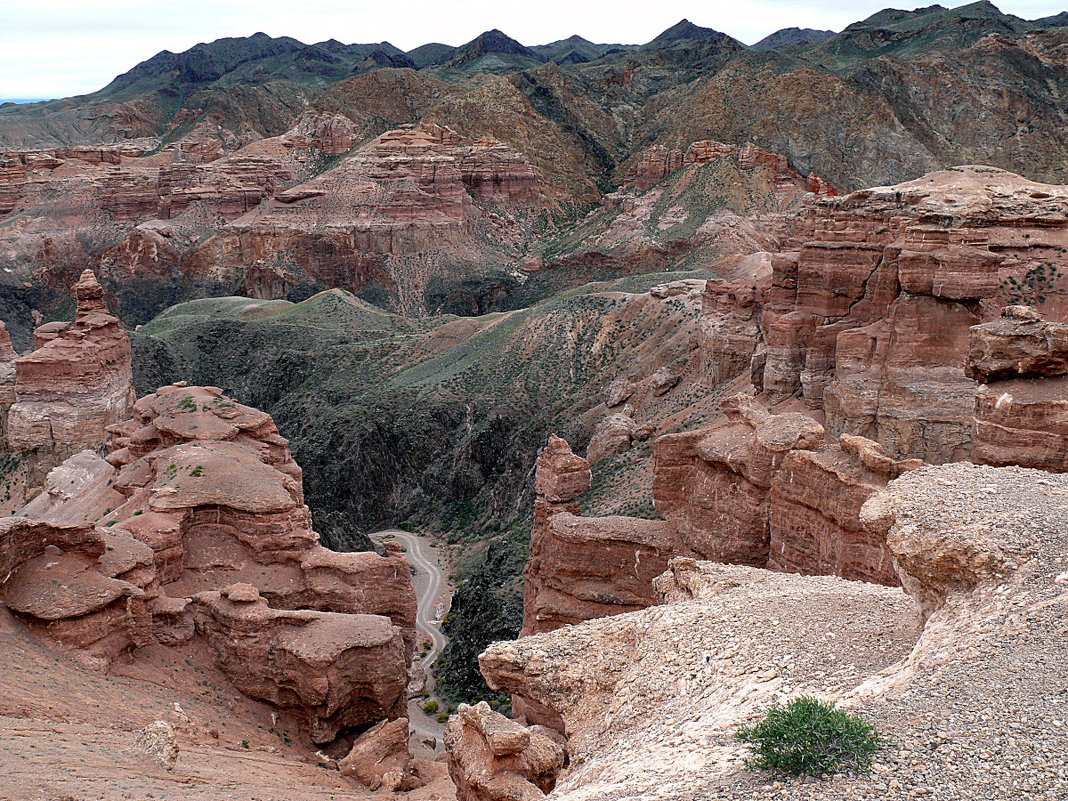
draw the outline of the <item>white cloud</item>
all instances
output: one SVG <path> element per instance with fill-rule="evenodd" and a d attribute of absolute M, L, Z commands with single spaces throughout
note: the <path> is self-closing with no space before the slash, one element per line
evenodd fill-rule
<path fill-rule="evenodd" d="M 503 3 L 497 0 L 350 0 L 346 2 L 255 0 L 182 0 L 137 4 L 47 0 L 25 3 L 0 0 L 0 97 L 59 97 L 94 91 L 128 68 L 164 49 L 178 52 L 200 42 L 227 36 L 246 36 L 261 30 L 273 36 L 288 35 L 309 43 L 334 37 L 346 43 L 389 41 L 405 50 L 430 41 L 463 44 L 489 28 L 498 28 L 526 44 L 540 44 L 577 33 L 593 41 L 643 43 L 684 17 L 701 26 L 716 28 L 750 44 L 777 29 L 790 26 L 839 29 L 888 5 L 914 8 L 930 2 L 808 0 L 737 0 L 696 3 L 691 0 L 664 0 L 643 6 L 640 13 L 630 13 L 616 0 L 542 0 L 536 3 Z M 1061 0 L 1021 0 L 1001 3 L 1001 10 L 1029 18 L 1059 13 Z"/>

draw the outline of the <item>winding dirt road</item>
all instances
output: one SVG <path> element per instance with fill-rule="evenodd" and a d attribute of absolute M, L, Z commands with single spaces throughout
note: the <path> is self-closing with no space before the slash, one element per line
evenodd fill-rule
<path fill-rule="evenodd" d="M 406 559 L 416 572 L 413 582 L 417 598 L 416 629 L 431 639 L 431 649 L 419 660 L 426 674 L 426 691 L 433 696 L 434 680 L 431 666 L 446 644 L 447 640 L 440 630 L 440 622 L 435 620 L 435 606 L 444 586 L 444 579 L 435 559 L 428 555 L 426 543 L 421 537 L 399 529 L 390 529 L 371 534 L 372 539 L 380 542 L 386 539 L 392 539 L 404 546 Z M 415 700 L 410 700 L 408 706 L 410 730 L 421 738 L 440 740 L 445 726 L 437 722 L 436 718 L 425 714 Z"/>

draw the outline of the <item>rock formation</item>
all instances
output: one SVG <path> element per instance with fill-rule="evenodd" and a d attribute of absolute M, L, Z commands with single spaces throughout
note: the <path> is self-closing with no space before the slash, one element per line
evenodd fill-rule
<path fill-rule="evenodd" d="M 493 247 L 514 248 L 525 234 L 515 218 L 499 214 L 491 208 L 500 205 L 531 209 L 545 206 L 547 200 L 531 164 L 520 154 L 497 141 L 465 139 L 452 131 L 429 123 L 418 126 L 407 125 L 379 136 L 330 171 L 277 195 L 273 201 L 234 223 L 196 249 L 189 264 L 192 271 L 206 274 L 221 270 L 233 272 L 247 264 L 265 265 L 290 285 L 309 280 L 358 292 L 372 277 L 391 285 L 402 283 L 389 271 L 389 263 L 436 250 L 445 261 L 469 263 L 472 247 L 483 247 L 475 233 Z M 420 298 L 429 276 L 401 287 L 403 301 Z"/>
<path fill-rule="evenodd" d="M 0 599 L 29 629 L 91 668 L 104 668 L 122 652 L 152 642 L 153 617 L 148 606 L 159 592 L 150 548 L 124 533 L 106 532 L 91 526 L 58 526 L 22 518 L 0 519 L 0 564 L 4 578 L 0 586 Z"/>
<path fill-rule="evenodd" d="M 385 720 L 369 729 L 358 737 L 349 752 L 339 763 L 341 774 L 356 780 L 372 791 L 383 787 L 396 793 L 413 789 L 422 783 L 413 770 L 412 759 L 408 745 L 409 730 L 407 717 L 391 720 Z"/>
<path fill-rule="evenodd" d="M 532 801 L 543 797 L 554 789 L 558 773 L 565 763 L 567 751 L 557 736 L 539 726 L 525 727 L 491 710 L 484 701 L 474 706 L 461 704 L 456 714 L 451 717 L 445 732 L 445 745 L 448 756 L 449 771 L 455 785 L 457 801 Z"/>
<path fill-rule="evenodd" d="M 136 402 L 132 419 L 109 427 L 112 439 L 106 461 L 89 452 L 76 455 L 51 473 L 44 492 L 23 509 L 21 518 L 6 518 L 0 544 L 3 603 L 41 637 L 95 667 L 105 667 L 121 653 L 154 643 L 176 645 L 194 642 L 207 646 L 217 668 L 244 694 L 290 711 L 314 743 L 331 742 L 341 730 L 404 716 L 408 667 L 413 652 L 416 604 L 407 562 L 395 546 L 384 557 L 374 553 L 335 553 L 320 547 L 303 499 L 300 471 L 269 415 L 231 401 L 216 388 L 166 386 Z"/>
<path fill-rule="evenodd" d="M 160 720 L 150 724 L 138 732 L 138 737 L 134 740 L 133 748 L 153 758 L 166 770 L 170 771 L 174 769 L 179 755 L 179 748 L 174 729 L 168 722 Z"/>
<path fill-rule="evenodd" d="M 975 383 L 963 373 L 969 328 L 992 316 L 990 310 L 1017 296 L 1030 296 L 1057 314 L 1062 314 L 1064 241 L 1068 241 L 1068 188 L 1037 184 L 994 168 L 966 167 L 932 174 L 908 183 L 819 200 L 799 220 L 792 235 L 795 247 L 771 257 L 772 275 L 737 279 L 734 284 L 708 283 L 703 341 L 708 374 L 717 382 L 750 368 L 755 386 L 773 403 L 798 395 L 812 408 L 825 411 L 828 432 L 858 434 L 880 442 L 893 456 L 939 462 L 971 455 L 971 420 Z"/>
<path fill-rule="evenodd" d="M 387 616 L 271 608 L 253 585 L 236 583 L 220 591 L 195 593 L 185 610 L 195 623 L 196 633 L 215 652 L 215 663 L 243 694 L 294 711 L 313 743 L 331 742 L 339 731 L 405 715 L 407 667 L 404 639 Z M 166 615 L 173 616 L 180 601 L 167 604 Z"/>
<path fill-rule="evenodd" d="M 838 442 L 825 442 L 823 427 L 810 416 L 799 413 L 770 414 L 750 398 L 735 395 L 722 402 L 727 419 L 707 429 L 666 435 L 656 440 L 653 497 L 658 513 L 678 528 L 676 554 L 793 572 L 827 574 L 882 583 L 897 583 L 891 558 L 885 544 L 865 531 L 857 516 L 866 499 L 896 476 L 923 463 L 895 461 L 874 442 L 844 434 Z"/>
<path fill-rule="evenodd" d="M 1002 466 L 1012 464 L 1059 472 L 1068 472 L 1068 325 L 1043 321 L 1032 307 L 1008 306 L 1001 319 L 973 327 L 965 364 L 965 374 L 981 383 L 975 393 L 974 424 L 974 461 Z"/>
<path fill-rule="evenodd" d="M 553 797 L 573 799 L 615 794 L 654 799 L 709 797 L 744 800 L 766 792 L 767 777 L 743 769 L 744 749 L 729 735 L 736 726 L 752 719 L 774 700 L 810 693 L 856 707 L 894 742 L 871 774 L 825 777 L 821 792 L 840 799 L 873 796 L 903 799 L 936 791 L 950 799 L 1010 795 L 1013 781 L 1036 797 L 1054 797 L 1068 788 L 1055 758 L 1068 744 L 1058 699 L 1047 688 L 1059 685 L 1063 653 L 1058 598 L 1062 595 L 1068 478 L 1022 468 L 997 468 L 959 463 L 908 471 L 866 502 L 860 517 L 867 530 L 888 543 L 907 593 L 877 585 L 677 559 L 655 584 L 664 604 L 491 646 L 479 659 L 490 686 L 527 696 L 560 713 L 567 726 L 572 768 L 559 777 Z M 812 784 L 784 780 L 775 797 L 810 799 Z M 1004 689 L 1001 703 L 989 704 L 991 683 Z M 917 639 L 916 618 L 925 620 Z"/>
<path fill-rule="evenodd" d="M 673 547 L 674 527 L 663 522 L 617 516 L 598 518 L 582 518 L 577 498 L 590 488 L 591 476 L 588 462 L 572 453 L 565 440 L 553 435 L 538 457 L 535 472 L 535 513 L 528 560 L 525 571 L 524 616 L 522 636 L 546 631 L 592 618 L 643 608 L 654 602 L 651 580 L 663 571 Z"/>
<path fill-rule="evenodd" d="M 8 448 L 37 454 L 45 466 L 51 466 L 82 449 L 101 449 L 107 438 L 107 427 L 127 418 L 134 399 L 130 342 L 118 319 L 107 313 L 103 300 L 103 291 L 92 271 L 86 270 L 71 290 L 78 304 L 74 323 L 49 323 L 35 330 L 35 351 L 15 360 L 14 398 L 7 413 L 6 437 Z"/>

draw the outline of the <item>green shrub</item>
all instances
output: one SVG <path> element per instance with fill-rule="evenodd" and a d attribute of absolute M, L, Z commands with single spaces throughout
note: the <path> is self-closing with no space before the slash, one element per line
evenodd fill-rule
<path fill-rule="evenodd" d="M 803 696 L 789 701 L 786 705 L 774 704 L 762 720 L 739 729 L 734 738 L 749 744 L 753 753 L 746 761 L 746 768 L 775 771 L 792 775 L 816 775 L 843 770 L 868 772 L 874 756 L 887 743 L 872 725 L 855 713 L 849 713 L 835 708 L 833 703 L 822 702 L 812 697 Z"/>
<path fill-rule="evenodd" d="M 439 713 L 436 719 L 439 724 L 443 724 L 447 722 L 449 718 L 449 714 L 445 712 Z"/>
<path fill-rule="evenodd" d="M 436 700 L 428 700 L 423 707 L 424 712 L 429 715 L 434 713 L 438 711 L 439 705 Z"/>

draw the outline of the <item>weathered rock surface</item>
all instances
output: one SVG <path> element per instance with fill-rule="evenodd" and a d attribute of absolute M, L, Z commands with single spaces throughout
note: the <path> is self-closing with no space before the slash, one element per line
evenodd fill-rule
<path fill-rule="evenodd" d="M 206 646 L 216 666 L 242 693 L 288 711 L 315 743 L 331 742 L 341 730 L 403 716 L 407 697 L 405 687 L 414 644 L 416 603 L 407 562 L 396 547 L 386 553 L 334 553 L 320 546 L 303 499 L 301 473 L 269 415 L 229 400 L 216 387 L 166 386 L 134 403 L 132 419 L 109 427 L 112 439 L 106 460 L 85 451 L 51 472 L 45 489 L 23 512 L 37 519 L 8 518 L 0 544 L 2 602 L 38 634 L 95 667 L 105 667 L 121 654 L 150 644 Z"/>
<path fill-rule="evenodd" d="M 767 777 L 743 768 L 744 751 L 730 735 L 736 726 L 754 719 L 770 702 L 809 693 L 856 708 L 894 742 L 871 774 L 827 776 L 818 790 L 828 798 L 881 797 L 903 799 L 936 792 L 949 799 L 1010 796 L 1014 785 L 1037 798 L 1054 798 L 1068 789 L 1056 757 L 1068 744 L 1059 700 L 1049 692 L 1063 677 L 1062 608 L 1068 477 L 1033 470 L 956 464 L 907 471 L 866 502 L 860 515 L 865 528 L 888 543 L 907 593 L 875 585 L 677 559 L 656 583 L 664 604 L 492 646 L 479 659 L 490 686 L 531 697 L 559 713 L 567 725 L 572 768 L 558 779 L 554 798 L 748 799 L 768 794 Z M 811 799 L 812 782 L 785 780 L 774 790 L 775 798 Z M 990 704 L 991 685 L 999 687 L 1000 703 Z M 916 638 L 917 606 L 924 622 Z"/>
<path fill-rule="evenodd" d="M 451 130 L 427 123 L 418 127 L 409 125 L 383 134 L 332 169 L 292 189 L 235 222 L 197 248 L 190 261 L 190 270 L 204 276 L 237 272 L 249 263 L 278 277 L 276 285 L 247 288 L 256 297 L 283 297 L 286 287 L 311 281 L 356 292 L 373 278 L 398 289 L 402 306 L 418 305 L 432 273 L 444 277 L 439 266 L 448 263 L 470 265 L 476 250 L 514 248 L 524 237 L 524 228 L 513 216 L 499 214 L 491 207 L 538 208 L 548 202 L 532 166 L 522 155 L 497 141 L 465 139 Z M 429 251 L 440 254 L 418 274 L 411 271 Z M 404 282 L 394 269 L 409 264 Z"/>
<path fill-rule="evenodd" d="M 384 616 L 273 609 L 251 584 L 236 584 L 221 590 L 194 594 L 190 605 L 197 632 L 214 650 L 216 664 L 242 693 L 296 713 L 314 743 L 332 742 L 339 730 L 403 716 L 406 702 L 407 662 L 402 631 Z"/>
<path fill-rule="evenodd" d="M 525 727 L 491 710 L 484 701 L 474 706 L 462 704 L 450 719 L 444 737 L 450 774 L 456 787 L 457 801 L 534 801 L 553 791 L 558 773 L 566 762 L 567 748 L 541 726 Z"/>
<path fill-rule="evenodd" d="M 793 572 L 828 574 L 889 584 L 897 583 L 887 546 L 861 527 L 858 514 L 865 499 L 903 471 L 918 466 L 921 462 L 900 462 L 888 456 L 876 443 L 843 434 L 840 442 L 825 442 L 823 426 L 807 415 L 798 413 L 770 414 L 749 397 L 735 396 L 722 401 L 728 419 L 707 429 L 663 436 L 656 441 L 653 498 L 658 514 L 678 527 L 675 554 Z"/>
<path fill-rule="evenodd" d="M 109 426 L 126 419 L 134 400 L 130 342 L 118 319 L 108 314 L 103 301 L 103 291 L 92 271 L 86 270 L 71 290 L 78 304 L 74 323 L 50 323 L 35 331 L 36 349 L 31 353 L 14 360 L 15 376 L 13 399 L 7 414 L 6 437 L 8 447 L 37 454 L 43 463 L 51 467 L 79 450 L 103 448 Z"/>
<path fill-rule="evenodd" d="M 369 729 L 358 737 L 349 752 L 338 764 L 342 774 L 355 780 L 369 789 L 376 790 L 382 787 L 394 792 L 401 792 L 413 789 L 422 783 L 413 771 L 412 760 L 408 745 L 409 731 L 407 718 L 399 718 L 392 720 L 385 720 Z"/>
<path fill-rule="evenodd" d="M 607 416 L 599 423 L 592 436 L 587 447 L 587 459 L 591 464 L 624 452 L 630 448 L 637 426 L 633 418 L 621 413 L 615 413 Z"/>
<path fill-rule="evenodd" d="M 1068 325 L 1046 322 L 1030 307 L 1011 306 L 1006 308 L 1001 319 L 973 327 L 965 365 L 966 374 L 981 382 L 975 393 L 974 422 L 974 461 L 1002 466 L 1013 464 L 1058 472 L 1068 472 Z"/>
<path fill-rule="evenodd" d="M 970 457 L 974 383 L 963 371 L 970 327 L 992 317 L 991 310 L 1010 300 L 1031 299 L 1057 320 L 1064 315 L 1064 243 L 1068 241 L 1068 188 L 1035 183 L 993 168 L 962 167 L 894 186 L 869 189 L 817 201 L 794 225 L 791 247 L 770 258 L 772 275 L 742 279 L 732 284 L 709 283 L 702 337 L 708 374 L 717 383 L 750 368 L 754 385 L 774 403 L 799 395 L 812 408 L 825 411 L 828 432 L 857 434 L 879 442 L 894 456 L 937 462 Z"/>
<path fill-rule="evenodd" d="M 576 498 L 591 487 L 589 462 L 573 454 L 565 441 L 553 435 L 539 456 L 535 472 L 535 518 L 525 572 L 523 636 L 589 619 L 647 606 L 654 601 L 651 580 L 665 568 L 673 546 L 674 526 L 663 522 L 616 516 L 600 518 L 583 518 Z"/>
<path fill-rule="evenodd" d="M 140 730 L 133 744 L 133 748 L 155 759 L 164 769 L 169 771 L 173 770 L 177 762 L 179 754 L 179 747 L 174 729 L 168 721 L 157 720 Z"/>
<path fill-rule="evenodd" d="M 567 798 L 691 798 L 709 795 L 725 772 L 738 782 L 742 756 L 728 729 L 780 695 L 818 687 L 823 692 L 841 691 L 906 655 L 915 638 L 913 605 L 899 590 L 833 578 L 787 575 L 745 567 L 720 565 L 679 558 L 657 582 L 660 605 L 491 646 L 480 658 L 480 667 L 492 687 L 523 695 L 560 714 L 566 727 L 571 768 L 560 776 L 554 795 Z M 847 618 L 849 622 L 848 670 L 842 672 L 834 640 Z"/>
<path fill-rule="evenodd" d="M 151 550 L 133 538 L 119 533 L 107 533 L 89 526 L 57 526 L 24 518 L 13 517 L 0 519 L 0 563 L 4 577 L 0 585 L 0 600 L 31 630 L 90 668 L 105 668 L 119 654 L 152 641 L 152 617 L 148 606 L 158 591 Z"/>

